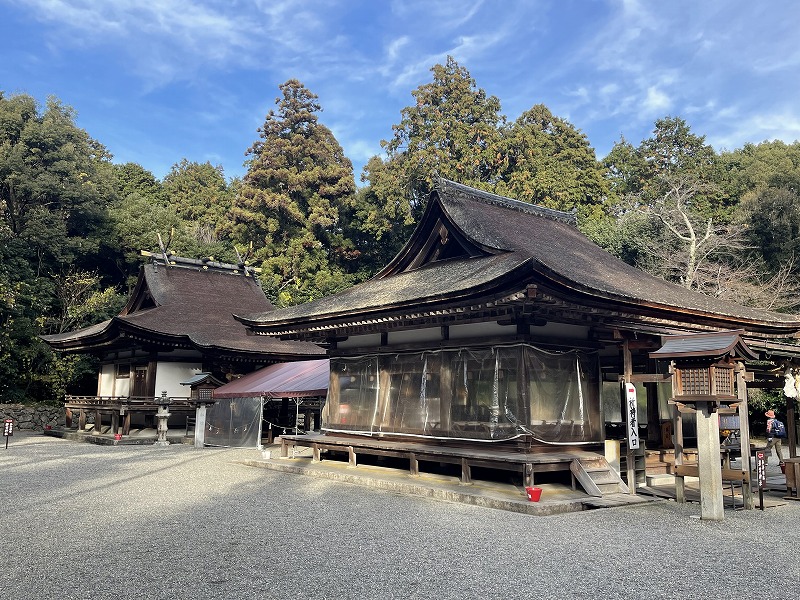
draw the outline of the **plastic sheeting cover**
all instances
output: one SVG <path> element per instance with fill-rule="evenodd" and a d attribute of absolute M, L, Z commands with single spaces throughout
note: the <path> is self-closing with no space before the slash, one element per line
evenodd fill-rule
<path fill-rule="evenodd" d="M 205 444 L 212 446 L 235 447 L 259 447 L 261 443 L 262 400 L 260 396 L 247 398 L 223 398 L 207 408 L 206 420 Z"/>
<path fill-rule="evenodd" d="M 548 352 L 529 345 L 519 344 L 482 349 L 468 348 L 401 354 L 332 359 L 329 393 L 322 417 L 324 430 L 368 434 L 384 434 L 493 441 L 506 440 L 525 435 L 546 443 L 579 443 L 600 441 L 602 422 L 600 412 L 598 354 L 580 351 Z"/>

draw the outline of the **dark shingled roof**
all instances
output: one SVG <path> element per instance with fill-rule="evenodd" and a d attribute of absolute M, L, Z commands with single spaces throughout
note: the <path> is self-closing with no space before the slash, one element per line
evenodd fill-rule
<path fill-rule="evenodd" d="M 252 277 L 221 270 L 147 264 L 141 268 L 137 285 L 125 309 L 117 316 L 104 322 L 81 329 L 61 334 L 42 336 L 45 341 L 58 350 L 80 352 L 112 344 L 122 335 L 169 344 L 186 345 L 202 350 L 211 349 L 251 354 L 276 355 L 283 357 L 296 357 L 325 354 L 323 350 L 314 344 L 303 342 L 290 342 L 262 336 L 250 336 L 242 325 L 233 318 L 233 312 L 265 312 L 273 309 L 257 282 Z"/>
<path fill-rule="evenodd" d="M 432 193 L 425 215 L 407 244 L 394 260 L 371 280 L 337 294 L 300 306 L 236 317 L 258 332 L 272 332 L 287 328 L 313 326 L 314 322 L 354 321 L 383 312 L 407 307 L 408 311 L 437 303 L 458 301 L 494 289 L 496 293 L 504 293 L 528 283 L 543 284 L 578 302 L 599 303 L 615 309 L 673 317 L 685 322 L 695 316 L 718 322 L 725 327 L 754 325 L 764 330 L 800 330 L 800 319 L 796 316 L 745 307 L 695 292 L 652 276 L 618 259 L 592 242 L 575 227 L 573 215 L 536 206 L 491 194 L 446 180 L 441 180 L 437 190 Z M 451 236 L 462 241 L 462 245 L 478 250 L 446 260 L 432 260 L 416 268 L 414 260 L 425 247 L 426 240 L 441 226 L 446 227 Z"/>
<path fill-rule="evenodd" d="M 733 352 L 738 356 L 755 360 L 759 355 L 752 351 L 739 336 L 745 332 L 739 330 L 711 333 L 704 333 L 669 336 L 665 338 L 662 347 L 658 350 L 650 353 L 650 357 L 658 359 L 692 357 L 722 357 Z"/>

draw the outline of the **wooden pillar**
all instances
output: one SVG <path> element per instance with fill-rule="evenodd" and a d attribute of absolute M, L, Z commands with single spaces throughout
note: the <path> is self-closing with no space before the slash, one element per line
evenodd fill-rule
<path fill-rule="evenodd" d="M 719 427 L 718 414 L 712 410 L 713 403 L 709 402 L 698 402 L 696 415 L 701 506 L 701 519 L 719 521 L 724 519 L 724 508 L 719 437 Z"/>
<path fill-rule="evenodd" d="M 742 491 L 744 508 L 750 510 L 754 509 L 754 498 L 751 485 L 752 481 L 752 476 L 750 456 L 750 445 L 748 399 L 746 383 L 746 376 L 744 365 L 740 363 L 737 367 L 736 372 L 736 379 L 737 397 L 739 401 L 738 411 L 740 430 L 740 443 L 741 467 L 745 478 L 743 482 Z"/>
<path fill-rule="evenodd" d="M 419 462 L 417 458 L 415 453 L 411 452 L 413 453 L 409 453 L 409 464 L 410 474 L 413 476 L 419 476 Z"/>
<path fill-rule="evenodd" d="M 85 410 L 81 408 L 79 410 L 78 429 L 81 431 L 85 431 L 86 425 L 86 415 Z"/>
<path fill-rule="evenodd" d="M 626 446 L 626 466 L 629 494 L 636 495 L 636 458 L 635 449 L 632 449 L 628 443 Z M 632 358 L 629 346 L 629 341 L 625 339 L 622 346 L 623 362 L 623 373 L 625 383 L 631 383 L 633 371 Z M 622 415 L 627 423 L 627 405 L 622 399 L 625 406 Z M 623 397 L 624 395 L 624 385 L 623 387 Z"/>
<path fill-rule="evenodd" d="M 462 473 L 461 478 L 461 483 L 466 485 L 472 483 L 471 472 L 471 467 L 468 462 L 466 458 L 462 458 L 461 463 L 461 469 Z"/>
<path fill-rule="evenodd" d="M 328 425 L 332 418 L 334 423 L 341 424 L 341 417 L 339 413 L 340 401 L 340 376 L 338 372 L 331 368 L 328 393 L 324 409 L 323 410 L 327 417 Z M 323 420 L 321 414 L 321 422 Z"/>
<path fill-rule="evenodd" d="M 789 449 L 789 457 L 793 458 L 797 456 L 797 433 L 795 407 L 795 399 L 786 397 L 786 416 L 787 438 Z"/>
<path fill-rule="evenodd" d="M 648 382 L 644 384 L 646 393 L 647 429 L 647 447 L 658 448 L 662 448 L 661 422 L 658 397 L 658 383 L 652 382 Z M 648 367 L 647 373 L 657 373 L 657 360 L 649 359 L 647 363 Z"/>
<path fill-rule="evenodd" d="M 391 375 L 388 369 L 382 368 L 379 371 L 378 405 L 376 412 L 376 418 L 377 422 L 372 424 L 373 428 L 377 428 L 378 431 L 382 431 L 391 424 L 392 416 L 392 408 L 390 404 L 391 380 Z"/>
<path fill-rule="evenodd" d="M 675 468 L 676 501 L 679 503 L 685 503 L 685 483 L 684 476 L 678 474 L 678 467 L 683 465 L 684 461 L 684 446 L 682 413 L 678 404 L 673 404 L 674 434 L 674 460 Z"/>
<path fill-rule="evenodd" d="M 440 413 L 439 417 L 440 423 L 440 430 L 443 432 L 448 432 L 452 429 L 451 404 L 452 406 L 453 383 L 451 353 L 444 351 L 439 355 L 441 356 L 439 389 L 440 397 Z"/>
<path fill-rule="evenodd" d="M 98 434 L 102 434 L 102 416 L 100 410 L 94 410 L 94 424 L 93 433 Z"/>
<path fill-rule="evenodd" d="M 71 408 L 66 408 L 65 411 L 65 427 L 67 428 L 71 428 L 73 423 L 73 413 Z"/>

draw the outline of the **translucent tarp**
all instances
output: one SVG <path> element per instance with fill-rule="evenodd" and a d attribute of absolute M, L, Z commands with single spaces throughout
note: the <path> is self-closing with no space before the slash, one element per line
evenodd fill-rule
<path fill-rule="evenodd" d="M 205 444 L 212 446 L 235 447 L 259 447 L 261 443 L 262 400 L 260 396 L 247 398 L 221 398 L 212 405 L 208 407 L 206 417 Z"/>
<path fill-rule="evenodd" d="M 390 433 L 400 435 L 494 441 L 513 439 L 524 434 L 548 443 L 571 443 L 596 442 L 602 439 L 599 391 L 598 355 L 577 350 L 559 353 L 545 351 L 530 345 L 519 344 L 482 349 L 459 349 L 332 359 L 329 395 L 322 416 L 323 430 L 368 434 Z"/>

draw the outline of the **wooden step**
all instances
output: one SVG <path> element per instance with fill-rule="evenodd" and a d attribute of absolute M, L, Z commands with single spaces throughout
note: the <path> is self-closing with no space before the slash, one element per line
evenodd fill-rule
<path fill-rule="evenodd" d="M 570 465 L 570 469 L 574 477 L 589 495 L 601 497 L 611 494 L 628 493 L 628 488 L 616 472 L 608 463 L 604 457 L 599 456 L 588 458 L 575 458 Z"/>

